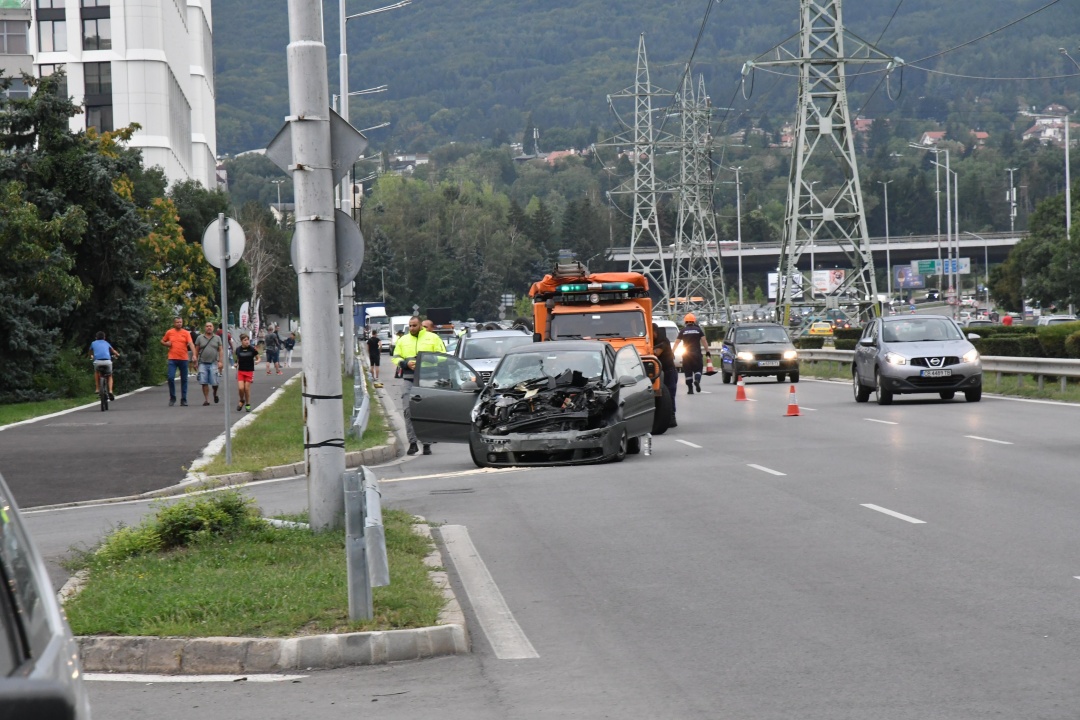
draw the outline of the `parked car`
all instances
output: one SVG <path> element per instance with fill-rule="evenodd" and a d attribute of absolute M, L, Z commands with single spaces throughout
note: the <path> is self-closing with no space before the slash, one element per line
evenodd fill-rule
<path fill-rule="evenodd" d="M 730 327 L 724 337 L 721 350 L 721 374 L 723 383 L 730 383 L 732 377 L 775 375 L 778 382 L 783 382 L 788 375 L 793 383 L 799 382 L 799 365 L 798 354 L 786 330 L 778 323 L 744 323 Z"/>
<path fill-rule="evenodd" d="M 627 454 L 640 452 L 640 438 L 652 431 L 655 407 L 652 384 L 634 345 L 625 345 L 617 353 L 606 342 L 561 340 L 516 346 L 505 353 L 487 384 L 480 385 L 477 371 L 462 358 L 436 353 L 420 353 L 409 412 L 417 435 L 427 441 L 468 443 L 476 466 L 563 465 L 623 460 Z"/>
<path fill-rule="evenodd" d="M 995 323 L 991 320 L 987 318 L 971 318 L 962 324 L 965 328 L 993 326 Z"/>
<path fill-rule="evenodd" d="M 1073 315 L 1051 315 L 1049 316 L 1042 316 L 1038 318 L 1037 326 L 1045 326 L 1068 323 L 1077 321 L 1077 317 Z"/>
<path fill-rule="evenodd" d="M 2 626 L 0 648 L 0 715 L 38 720 L 89 720 L 90 708 L 79 658 L 79 649 L 59 604 L 45 565 L 23 523 L 19 509 L 5 481 L 0 477 L 0 620 Z"/>
<path fill-rule="evenodd" d="M 469 362 L 484 383 L 488 381 L 503 355 L 512 348 L 533 343 L 532 335 L 520 330 L 484 330 L 467 333 L 459 339 L 456 351 L 446 350 Z"/>
<path fill-rule="evenodd" d="M 982 394 L 982 369 L 980 355 L 969 340 L 978 335 L 965 335 L 953 319 L 939 315 L 902 315 L 878 318 L 867 324 L 855 350 L 853 362 L 853 389 L 856 402 L 866 402 L 874 392 L 879 405 L 891 404 L 895 395 L 913 393 L 937 393 L 944 400 L 951 400 L 957 392 L 963 392 L 968 402 L 979 402 Z"/>

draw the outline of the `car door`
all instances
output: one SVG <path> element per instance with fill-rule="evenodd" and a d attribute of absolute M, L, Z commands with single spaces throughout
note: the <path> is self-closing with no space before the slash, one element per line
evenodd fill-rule
<path fill-rule="evenodd" d="M 417 355 L 414 381 L 408 396 L 411 418 L 415 432 L 422 442 L 468 442 L 471 426 L 471 412 L 481 388 L 478 383 L 479 375 L 463 360 L 448 354 L 431 352 L 422 352 Z"/>
<path fill-rule="evenodd" d="M 722 368 L 728 366 L 733 368 L 734 356 L 734 341 L 736 326 L 732 325 L 728 330 L 722 343 L 721 352 L 721 364 Z"/>
<path fill-rule="evenodd" d="M 867 324 L 861 337 L 855 348 L 854 361 L 855 370 L 861 382 L 868 385 L 873 376 L 874 359 L 877 353 L 876 345 L 880 321 L 876 320 Z"/>
<path fill-rule="evenodd" d="M 632 345 L 626 345 L 617 352 L 615 359 L 615 375 L 617 382 L 627 378 L 634 378 L 632 384 L 621 387 L 619 396 L 628 436 L 633 437 L 652 431 L 655 408 L 655 397 L 652 386 L 636 348 Z"/>

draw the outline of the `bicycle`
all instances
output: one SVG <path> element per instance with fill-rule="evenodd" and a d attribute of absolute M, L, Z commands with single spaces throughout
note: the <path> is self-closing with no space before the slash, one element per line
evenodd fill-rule
<path fill-rule="evenodd" d="M 112 361 L 94 361 L 93 365 L 98 375 L 98 389 L 100 400 L 101 411 L 107 411 L 110 397 L 109 388 L 109 380 L 112 374 Z"/>

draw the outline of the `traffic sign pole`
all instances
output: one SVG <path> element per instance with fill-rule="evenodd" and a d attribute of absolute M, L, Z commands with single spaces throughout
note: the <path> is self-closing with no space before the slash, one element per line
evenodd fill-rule
<path fill-rule="evenodd" d="M 229 245 L 229 225 L 225 220 L 224 213 L 219 213 L 218 220 L 221 248 L 220 280 L 222 343 L 222 355 L 224 359 L 220 381 L 221 391 L 225 413 L 224 417 L 225 427 L 225 466 L 231 465 L 231 439 L 230 406 L 231 401 L 228 389 L 228 370 L 226 366 L 230 355 L 228 343 L 229 333 L 227 294 L 227 268 L 230 260 Z"/>

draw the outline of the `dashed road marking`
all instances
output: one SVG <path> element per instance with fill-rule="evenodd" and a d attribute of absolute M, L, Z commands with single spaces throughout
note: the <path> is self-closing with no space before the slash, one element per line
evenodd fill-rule
<path fill-rule="evenodd" d="M 882 424 L 893 425 L 898 425 L 898 423 L 896 422 L 877 419 L 871 418 L 864 418 L 864 420 L 871 422 Z"/>
<path fill-rule="evenodd" d="M 693 443 L 685 440 L 679 439 L 675 441 L 696 449 L 702 449 L 702 446 Z"/>
<path fill-rule="evenodd" d="M 748 464 L 749 467 L 771 474 L 777 476 L 786 476 L 786 473 L 771 469 L 760 465 L 754 464 Z"/>
<path fill-rule="evenodd" d="M 966 435 L 967 438 L 976 440 L 998 444 L 1007 445 L 1011 445 L 1014 443 L 1007 441 L 999 440 L 977 436 L 971 435 Z"/>
<path fill-rule="evenodd" d="M 926 524 L 926 522 L 882 507 L 872 504 L 862 504 L 861 506 L 886 514 L 913 524 Z"/>

